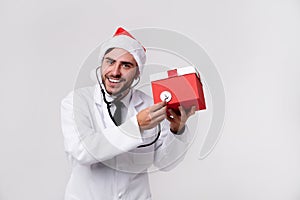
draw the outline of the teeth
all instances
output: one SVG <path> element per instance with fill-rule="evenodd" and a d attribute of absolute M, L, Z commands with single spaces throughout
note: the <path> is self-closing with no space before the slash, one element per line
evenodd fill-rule
<path fill-rule="evenodd" d="M 119 83 L 120 81 L 121 80 L 109 79 L 109 81 L 115 83 Z"/>

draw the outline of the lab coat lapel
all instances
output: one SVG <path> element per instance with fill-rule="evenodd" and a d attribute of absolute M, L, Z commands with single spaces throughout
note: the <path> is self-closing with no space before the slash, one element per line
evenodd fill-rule
<path fill-rule="evenodd" d="M 94 113 L 97 123 L 100 127 L 101 129 L 109 127 L 115 126 L 115 125 L 112 120 L 111 120 L 108 112 L 106 103 L 104 102 L 102 94 L 99 85 L 95 85 L 94 94 L 94 99 L 95 103 L 94 108 Z"/>
<path fill-rule="evenodd" d="M 134 89 L 132 92 L 132 95 L 131 100 L 128 107 L 128 109 L 127 118 L 131 117 L 135 115 L 140 111 L 139 107 L 142 105 L 143 101 L 139 95 L 135 95 L 137 94 Z"/>
<path fill-rule="evenodd" d="M 107 106 L 103 99 L 103 98 L 99 85 L 95 85 L 94 96 L 95 105 L 94 108 L 95 113 L 94 113 L 98 124 L 101 128 L 105 128 L 115 126 L 113 122 L 110 118 L 107 108 Z M 127 118 L 129 118 L 135 115 L 139 112 L 141 108 L 140 108 L 143 104 L 143 99 L 138 95 L 137 94 L 133 88 L 132 95 L 128 108 Z"/>

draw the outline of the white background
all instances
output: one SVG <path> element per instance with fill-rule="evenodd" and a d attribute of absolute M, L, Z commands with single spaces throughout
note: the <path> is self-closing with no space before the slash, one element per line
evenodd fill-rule
<path fill-rule="evenodd" d="M 241 200 L 300 200 L 300 91 L 299 87 L 300 63 L 300 2 L 295 0 L 249 0 L 175 1 L 90 1 L 68 0 L 58 1 L 18 0 L 12 1 L 0 0 L 0 9 L 1 34 L 0 41 L 0 86 L 1 90 L 0 107 L 0 160 L 0 200 L 30 199 L 35 200 L 47 200 L 62 199 L 69 172 L 69 167 L 63 151 L 63 141 L 60 125 L 60 101 L 73 87 L 82 62 L 97 45 L 109 37 L 119 25 L 129 29 L 148 27 L 164 28 L 177 31 L 189 37 L 202 46 L 216 65 L 224 83 L 226 98 L 226 118 L 221 139 L 211 155 L 204 160 L 198 160 L 199 146 L 196 141 L 185 159 L 174 171 L 166 173 L 151 173 L 151 184 L 154 200 L 168 199 Z"/>

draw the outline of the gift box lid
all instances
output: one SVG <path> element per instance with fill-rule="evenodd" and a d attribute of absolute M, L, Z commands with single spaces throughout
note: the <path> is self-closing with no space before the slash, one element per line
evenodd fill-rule
<path fill-rule="evenodd" d="M 166 71 L 167 72 L 163 72 L 152 74 L 150 76 L 150 80 L 151 82 L 159 80 L 166 79 L 172 77 L 180 76 L 188 74 L 193 74 L 195 73 L 200 80 L 199 72 L 195 69 L 196 68 L 192 66 L 188 66 L 186 67 L 178 68 Z"/>

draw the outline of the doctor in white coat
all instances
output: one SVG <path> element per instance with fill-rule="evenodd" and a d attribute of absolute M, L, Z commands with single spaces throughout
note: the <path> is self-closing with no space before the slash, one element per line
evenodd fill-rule
<path fill-rule="evenodd" d="M 100 53 L 101 65 L 97 72 L 99 84 L 92 87 L 81 88 L 72 92 L 62 100 L 61 109 L 61 116 L 65 150 L 72 165 L 72 172 L 65 193 L 65 200 L 113 200 L 117 199 L 136 200 L 150 200 L 151 196 L 147 172 L 150 166 L 154 166 L 161 170 L 170 170 L 182 160 L 190 141 L 191 136 L 186 125 L 187 119 L 195 113 L 195 107 L 186 112 L 181 106 L 179 115 L 169 109 L 171 116 L 166 116 L 166 103 L 162 102 L 153 105 L 152 99 L 141 91 L 132 88 L 139 78 L 146 60 L 145 48 L 129 33 L 120 27 L 112 38 L 102 44 Z"/>

